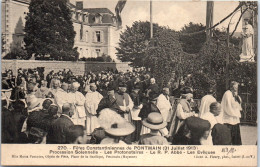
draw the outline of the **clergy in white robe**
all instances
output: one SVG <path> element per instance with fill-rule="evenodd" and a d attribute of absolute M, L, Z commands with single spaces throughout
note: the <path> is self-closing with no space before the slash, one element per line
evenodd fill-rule
<path fill-rule="evenodd" d="M 223 122 L 229 127 L 231 131 L 232 141 L 232 145 L 240 145 L 242 144 L 241 140 L 240 129 L 239 123 L 240 124 L 241 113 L 240 113 L 242 110 L 241 103 L 242 103 L 241 99 L 238 95 L 238 83 L 233 81 L 232 80 L 230 90 L 227 90 L 223 96 L 221 103 L 221 106 L 223 110 Z"/>
<path fill-rule="evenodd" d="M 100 93 L 96 91 L 97 87 L 96 87 L 95 83 L 91 83 L 90 85 L 90 89 L 87 93 L 85 97 L 86 101 L 85 99 L 86 118 L 87 119 L 86 124 L 86 129 L 87 135 L 90 135 L 96 128 L 100 127 L 97 116 L 97 112 L 96 111 L 98 107 L 100 101 L 103 97 Z"/>
<path fill-rule="evenodd" d="M 202 97 L 200 106 L 199 111 L 199 117 L 203 117 L 201 116 L 209 112 L 211 103 L 216 102 L 216 99 L 210 94 L 205 95 L 204 97 Z"/>
<path fill-rule="evenodd" d="M 167 122 L 168 117 L 171 109 L 172 108 L 171 104 L 169 100 L 169 88 L 163 88 L 163 93 L 159 95 L 159 96 L 157 100 L 157 105 L 158 109 L 159 109 L 164 121 Z M 163 136 L 167 136 L 169 132 L 168 131 L 166 127 L 160 130 L 161 131 Z"/>
<path fill-rule="evenodd" d="M 208 138 L 206 140 L 202 140 L 201 143 L 203 145 L 213 145 L 211 132 L 212 132 L 213 127 L 218 123 L 222 123 L 220 122 L 219 122 L 217 118 L 219 115 L 221 111 L 221 107 L 220 103 L 216 102 L 213 102 L 209 107 L 209 112 L 205 112 L 201 117 L 201 118 L 210 122 L 211 126 Z"/>
<path fill-rule="evenodd" d="M 51 80 L 50 93 L 51 91 L 52 97 L 54 97 L 58 90 L 59 88 L 60 90 L 61 85 L 60 80 L 55 78 Z"/>
<path fill-rule="evenodd" d="M 74 104 L 75 108 L 75 112 L 73 116 L 72 115 L 72 120 L 75 126 L 76 125 L 81 125 L 85 127 L 86 114 L 84 105 L 85 103 L 85 98 L 83 94 L 81 92 L 77 91 L 80 85 L 78 82 L 73 82 L 71 86 L 71 90 L 68 94 L 69 100 L 68 99 L 69 103 L 70 103 Z"/>
<path fill-rule="evenodd" d="M 62 108 L 63 104 L 68 103 L 69 103 L 69 97 L 70 99 L 68 92 L 67 93 L 68 89 L 68 84 L 66 83 L 62 83 L 61 89 L 57 89 L 57 92 L 55 93 L 54 100 L 56 104 L 57 104 L 59 109 L 58 112 L 60 115 L 62 112 Z"/>

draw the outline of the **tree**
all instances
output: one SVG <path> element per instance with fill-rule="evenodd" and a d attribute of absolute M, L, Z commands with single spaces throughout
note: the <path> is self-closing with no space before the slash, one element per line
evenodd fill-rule
<path fill-rule="evenodd" d="M 150 47 L 148 47 L 148 54 L 146 59 L 145 60 L 145 67 L 151 69 L 151 72 L 156 79 L 158 84 L 162 89 L 163 86 L 167 86 L 168 82 L 172 76 L 171 74 L 174 72 L 178 71 L 178 75 L 183 75 L 182 72 L 183 71 L 182 66 L 184 59 L 183 61 L 184 54 L 175 31 L 172 30 L 168 28 L 160 28 L 162 29 L 158 30 L 156 34 L 154 34 L 154 38 L 152 43 Z"/>
<path fill-rule="evenodd" d="M 119 45 L 120 46 L 116 48 L 117 52 L 117 55 L 120 60 L 124 62 L 131 62 L 130 66 L 131 65 L 135 67 L 142 67 L 144 66 L 145 56 L 147 55 L 148 47 L 148 43 L 150 39 L 150 22 L 145 22 L 137 21 L 133 23 L 131 27 L 127 26 L 125 31 L 124 32 L 120 34 Z M 157 34 L 160 29 L 163 29 L 157 24 L 153 24 L 154 34 L 154 35 Z"/>
<path fill-rule="evenodd" d="M 83 57 L 78 60 L 80 61 L 90 61 L 105 62 L 112 62 L 112 58 L 110 56 L 103 53 L 101 57 L 93 58 L 95 57 L 88 57 L 90 58 Z"/>
<path fill-rule="evenodd" d="M 19 59 L 28 60 L 30 57 L 29 58 L 26 52 L 23 48 L 15 46 L 16 47 L 12 47 L 10 52 L 6 54 L 3 58 L 4 59 Z"/>
<path fill-rule="evenodd" d="M 25 30 L 25 36 L 24 41 L 27 52 L 30 57 L 33 55 L 38 59 L 44 59 L 45 56 L 49 56 L 51 59 L 58 60 L 75 60 L 79 54 L 74 47 L 73 49 L 74 43 L 75 31 L 74 31 L 69 8 L 67 6 L 67 0 L 31 0 L 29 7 L 29 12 L 26 17 Z"/>
<path fill-rule="evenodd" d="M 214 88 L 218 100 L 220 101 L 225 91 L 226 73 L 227 72 L 226 65 L 226 60 L 227 46 L 226 41 L 219 41 L 211 40 L 211 42 L 205 43 L 200 51 L 198 56 L 193 60 L 194 64 L 193 69 L 194 67 L 194 71 L 192 74 L 193 77 L 192 84 L 195 90 L 197 90 L 196 94 L 196 98 L 200 98 L 206 94 L 208 88 Z M 255 63 L 239 63 L 239 59 L 240 51 L 239 47 L 235 45 L 230 45 L 229 50 L 229 56 L 230 54 L 229 63 L 229 68 L 228 77 L 229 81 L 233 80 L 239 82 L 244 88 L 240 90 L 240 94 L 248 92 L 252 95 L 251 102 L 256 101 L 256 94 L 254 93 L 257 89 L 257 76 L 256 72 L 257 67 Z M 243 90 L 245 88 L 248 90 Z"/>
<path fill-rule="evenodd" d="M 155 78 L 160 87 L 166 86 L 171 76 L 171 73 L 178 71 L 182 69 L 181 64 L 183 53 L 181 46 L 178 40 L 178 35 L 175 31 L 170 29 L 166 27 L 160 26 L 157 24 L 153 24 L 153 28 L 154 32 L 153 35 L 153 39 L 150 39 L 150 22 L 140 22 L 134 22 L 131 27 L 127 27 L 125 31 L 120 35 L 120 40 L 118 49 L 116 48 L 118 52 L 117 54 L 118 58 L 122 61 L 127 61 L 131 62 L 131 65 L 135 67 L 144 67 L 150 70 L 152 74 Z"/>
<path fill-rule="evenodd" d="M 6 42 L 4 38 L 3 32 L 1 35 L 1 42 L 2 48 L 1 49 L 1 53 L 3 53 L 7 50 L 5 48 Z"/>
<path fill-rule="evenodd" d="M 180 34 L 179 40 L 182 46 L 184 52 L 186 52 L 190 54 L 194 54 L 199 52 L 201 48 L 206 41 L 206 32 L 204 32 L 192 35 L 187 35 L 189 34 L 204 30 L 206 29 L 206 26 L 202 25 L 200 22 L 200 24 L 196 24 L 191 22 L 190 23 L 186 25 L 181 29 Z"/>

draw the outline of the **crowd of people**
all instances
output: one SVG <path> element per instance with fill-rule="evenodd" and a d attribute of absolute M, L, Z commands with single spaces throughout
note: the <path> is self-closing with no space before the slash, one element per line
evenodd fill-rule
<path fill-rule="evenodd" d="M 97 73 L 89 72 L 81 76 L 75 76 L 69 68 L 57 72 L 51 71 L 45 78 L 38 69 L 26 70 L 19 69 L 16 77 L 10 69 L 2 74 L 2 91 L 1 95 L 2 103 L 2 143 L 72 144 L 129 144 L 152 145 L 242 145 L 239 126 L 241 114 L 241 99 L 238 94 L 238 82 L 231 82 L 230 90 L 226 91 L 220 104 L 213 96 L 213 90 L 209 89 L 208 94 L 201 99 L 201 103 L 197 111 L 191 107 L 193 100 L 193 89 L 182 83 L 178 85 L 169 83 L 161 89 L 157 84 L 155 79 L 148 71 L 140 70 L 128 71 L 124 73 L 111 70 L 104 71 Z"/>

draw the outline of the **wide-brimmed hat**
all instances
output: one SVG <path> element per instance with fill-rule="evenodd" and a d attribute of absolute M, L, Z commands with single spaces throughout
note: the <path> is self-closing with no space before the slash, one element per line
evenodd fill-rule
<path fill-rule="evenodd" d="M 145 118 L 142 122 L 143 125 L 151 129 L 160 129 L 165 128 L 167 124 L 163 119 L 163 118 L 161 114 L 156 112 L 153 112 L 149 114 L 147 118 Z"/>
<path fill-rule="evenodd" d="M 107 129 L 105 129 L 105 132 L 113 136 L 126 136 L 134 132 L 135 130 L 135 126 L 130 123 L 126 121 L 122 123 L 116 123 L 111 125 L 111 128 Z"/>

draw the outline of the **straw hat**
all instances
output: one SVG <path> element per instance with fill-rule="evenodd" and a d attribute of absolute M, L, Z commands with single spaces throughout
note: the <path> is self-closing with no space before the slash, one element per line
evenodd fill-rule
<path fill-rule="evenodd" d="M 143 125 L 151 129 L 157 130 L 158 129 L 162 129 L 162 128 L 166 127 L 167 124 L 164 120 L 163 122 L 163 118 L 161 114 L 156 112 L 153 112 L 149 114 L 147 118 L 145 118 L 142 122 Z"/>
<path fill-rule="evenodd" d="M 109 134 L 113 136 L 126 136 L 134 132 L 135 130 L 135 126 L 130 123 L 125 121 L 124 123 L 116 123 L 111 125 L 111 128 L 107 129 L 104 130 Z"/>

